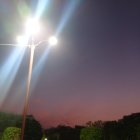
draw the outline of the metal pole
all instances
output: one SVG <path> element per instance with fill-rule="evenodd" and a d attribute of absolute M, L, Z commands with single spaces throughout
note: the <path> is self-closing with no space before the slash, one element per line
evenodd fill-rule
<path fill-rule="evenodd" d="M 30 90 L 31 79 L 32 73 L 33 60 L 34 56 L 35 45 L 34 44 L 32 39 L 32 45 L 30 47 L 31 51 L 30 49 L 30 56 L 29 69 L 27 82 L 27 86 L 25 100 L 23 111 L 23 118 L 22 122 L 21 135 L 21 140 L 24 140 L 24 134 L 25 130 L 26 118 L 28 107 L 29 98 Z"/>

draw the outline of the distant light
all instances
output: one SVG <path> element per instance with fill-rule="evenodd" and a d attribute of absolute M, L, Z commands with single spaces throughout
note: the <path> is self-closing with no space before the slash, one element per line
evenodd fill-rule
<path fill-rule="evenodd" d="M 33 18 L 29 18 L 26 23 L 26 34 L 29 35 L 33 35 L 37 34 L 40 30 L 40 28 L 38 20 Z"/>
<path fill-rule="evenodd" d="M 47 140 L 47 138 L 43 139 L 46 140 Z"/>
<path fill-rule="evenodd" d="M 53 36 L 49 38 L 49 45 L 53 46 L 57 44 L 58 42 L 56 37 L 54 36 Z"/>

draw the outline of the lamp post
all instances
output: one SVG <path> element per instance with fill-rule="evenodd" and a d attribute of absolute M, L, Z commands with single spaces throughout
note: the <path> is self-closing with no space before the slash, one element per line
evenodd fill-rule
<path fill-rule="evenodd" d="M 0 44 L 0 45 L 13 46 L 18 46 L 19 43 L 20 44 L 23 46 L 31 48 L 30 49 L 30 56 L 29 65 L 27 81 L 27 85 L 25 98 L 23 110 L 23 115 L 22 113 L 23 117 L 22 121 L 21 136 L 21 140 L 24 140 L 24 136 L 26 120 L 26 117 L 28 109 L 28 105 L 30 92 L 30 88 L 32 75 L 32 69 L 34 57 L 34 52 L 36 47 L 40 45 L 40 44 L 44 42 L 49 42 L 47 43 L 51 46 L 53 46 L 57 44 L 57 40 L 55 36 L 50 37 L 48 40 L 43 40 L 38 43 L 35 44 L 34 40 L 34 36 L 37 32 L 38 33 L 40 26 L 39 28 L 39 24 L 37 20 L 35 19 L 29 19 L 26 24 L 26 33 L 25 37 L 23 36 L 18 36 L 17 40 L 18 42 L 18 44 L 4 44 Z M 31 39 L 31 44 L 26 44 L 27 38 L 29 39 L 27 40 Z"/>
<path fill-rule="evenodd" d="M 28 108 L 28 104 L 30 91 L 30 86 L 31 82 L 32 72 L 33 61 L 34 55 L 35 47 L 33 39 L 32 38 L 32 42 L 30 46 L 30 53 L 29 68 L 28 73 L 27 86 L 25 98 L 25 101 L 23 111 L 23 118 L 22 122 L 21 135 L 21 140 L 25 139 L 24 138 L 25 125 L 26 121 L 26 117 Z"/>
<path fill-rule="evenodd" d="M 55 45 L 57 44 L 57 40 L 55 36 L 50 37 L 48 40 L 44 40 L 39 42 L 40 43 L 35 44 L 34 41 L 34 34 L 38 33 L 38 32 L 40 28 L 37 20 L 33 19 L 29 19 L 27 22 L 26 27 L 26 33 L 30 39 L 31 36 L 31 46 L 29 43 L 28 45 L 30 48 L 30 54 L 29 69 L 28 73 L 27 86 L 25 98 L 25 101 L 23 111 L 23 118 L 22 122 L 21 135 L 21 140 L 25 139 L 24 138 L 24 134 L 26 121 L 26 117 L 28 108 L 29 96 L 30 92 L 30 88 L 32 73 L 32 69 L 34 57 L 34 52 L 36 47 L 40 45 L 42 43 L 47 41 L 49 44 L 49 45 L 53 46 L 51 45 Z M 22 44 L 24 40 L 24 39 L 23 37 L 23 41 L 21 37 Z"/>

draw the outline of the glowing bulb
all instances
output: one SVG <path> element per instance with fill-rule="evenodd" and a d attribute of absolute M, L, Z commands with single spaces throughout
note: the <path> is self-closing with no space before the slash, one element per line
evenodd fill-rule
<path fill-rule="evenodd" d="M 29 35 L 34 35 L 38 33 L 40 29 L 39 23 L 38 23 L 37 19 L 33 19 L 31 18 L 27 20 L 26 25 L 26 34 Z"/>
<path fill-rule="evenodd" d="M 56 37 L 54 36 L 53 36 L 49 38 L 49 45 L 53 46 L 57 44 L 58 42 Z"/>

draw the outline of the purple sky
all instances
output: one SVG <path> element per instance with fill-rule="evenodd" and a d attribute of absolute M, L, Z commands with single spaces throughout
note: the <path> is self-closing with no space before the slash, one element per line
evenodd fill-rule
<path fill-rule="evenodd" d="M 76 124 L 84 124 L 89 121 L 104 120 L 112 120 L 121 118 L 124 115 L 140 111 L 140 60 L 140 2 L 134 0 L 129 1 L 121 0 L 81 0 L 77 5 L 66 23 L 59 36 L 60 40 L 58 46 L 50 50 L 47 57 L 43 60 L 41 72 L 36 72 L 33 77 L 40 75 L 33 90 L 32 91 L 29 104 L 29 114 L 33 114 L 41 123 L 45 127 L 55 126 L 59 124 L 75 125 Z M 3 110 L 22 113 L 23 101 L 25 95 L 24 91 L 20 88 L 19 83 L 23 83 L 28 72 L 29 50 L 27 49 L 15 78 L 13 81 L 6 98 L 2 106 Z M 5 11 L 0 8 L 0 43 L 13 41 L 17 31 L 19 34 L 20 28 L 20 17 L 16 8 L 18 3 L 11 4 L 10 0 L 3 0 L 1 3 L 8 8 L 9 6 L 14 7 L 6 11 Z M 41 19 L 45 28 L 49 27 L 53 28 L 52 31 L 56 30 L 59 23 L 66 9 L 68 0 L 51 0 L 48 10 L 44 10 Z M 12 52 L 13 47 L 2 47 L 0 49 L 0 66 L 4 65 Z M 46 48 L 42 47 L 36 50 L 35 54 L 34 69 L 43 53 Z M 30 4 L 25 1 L 24 2 L 34 7 L 37 2 L 34 0 Z M 15 20 L 17 15 L 19 19 Z M 31 81 L 35 82 L 34 78 Z"/>

